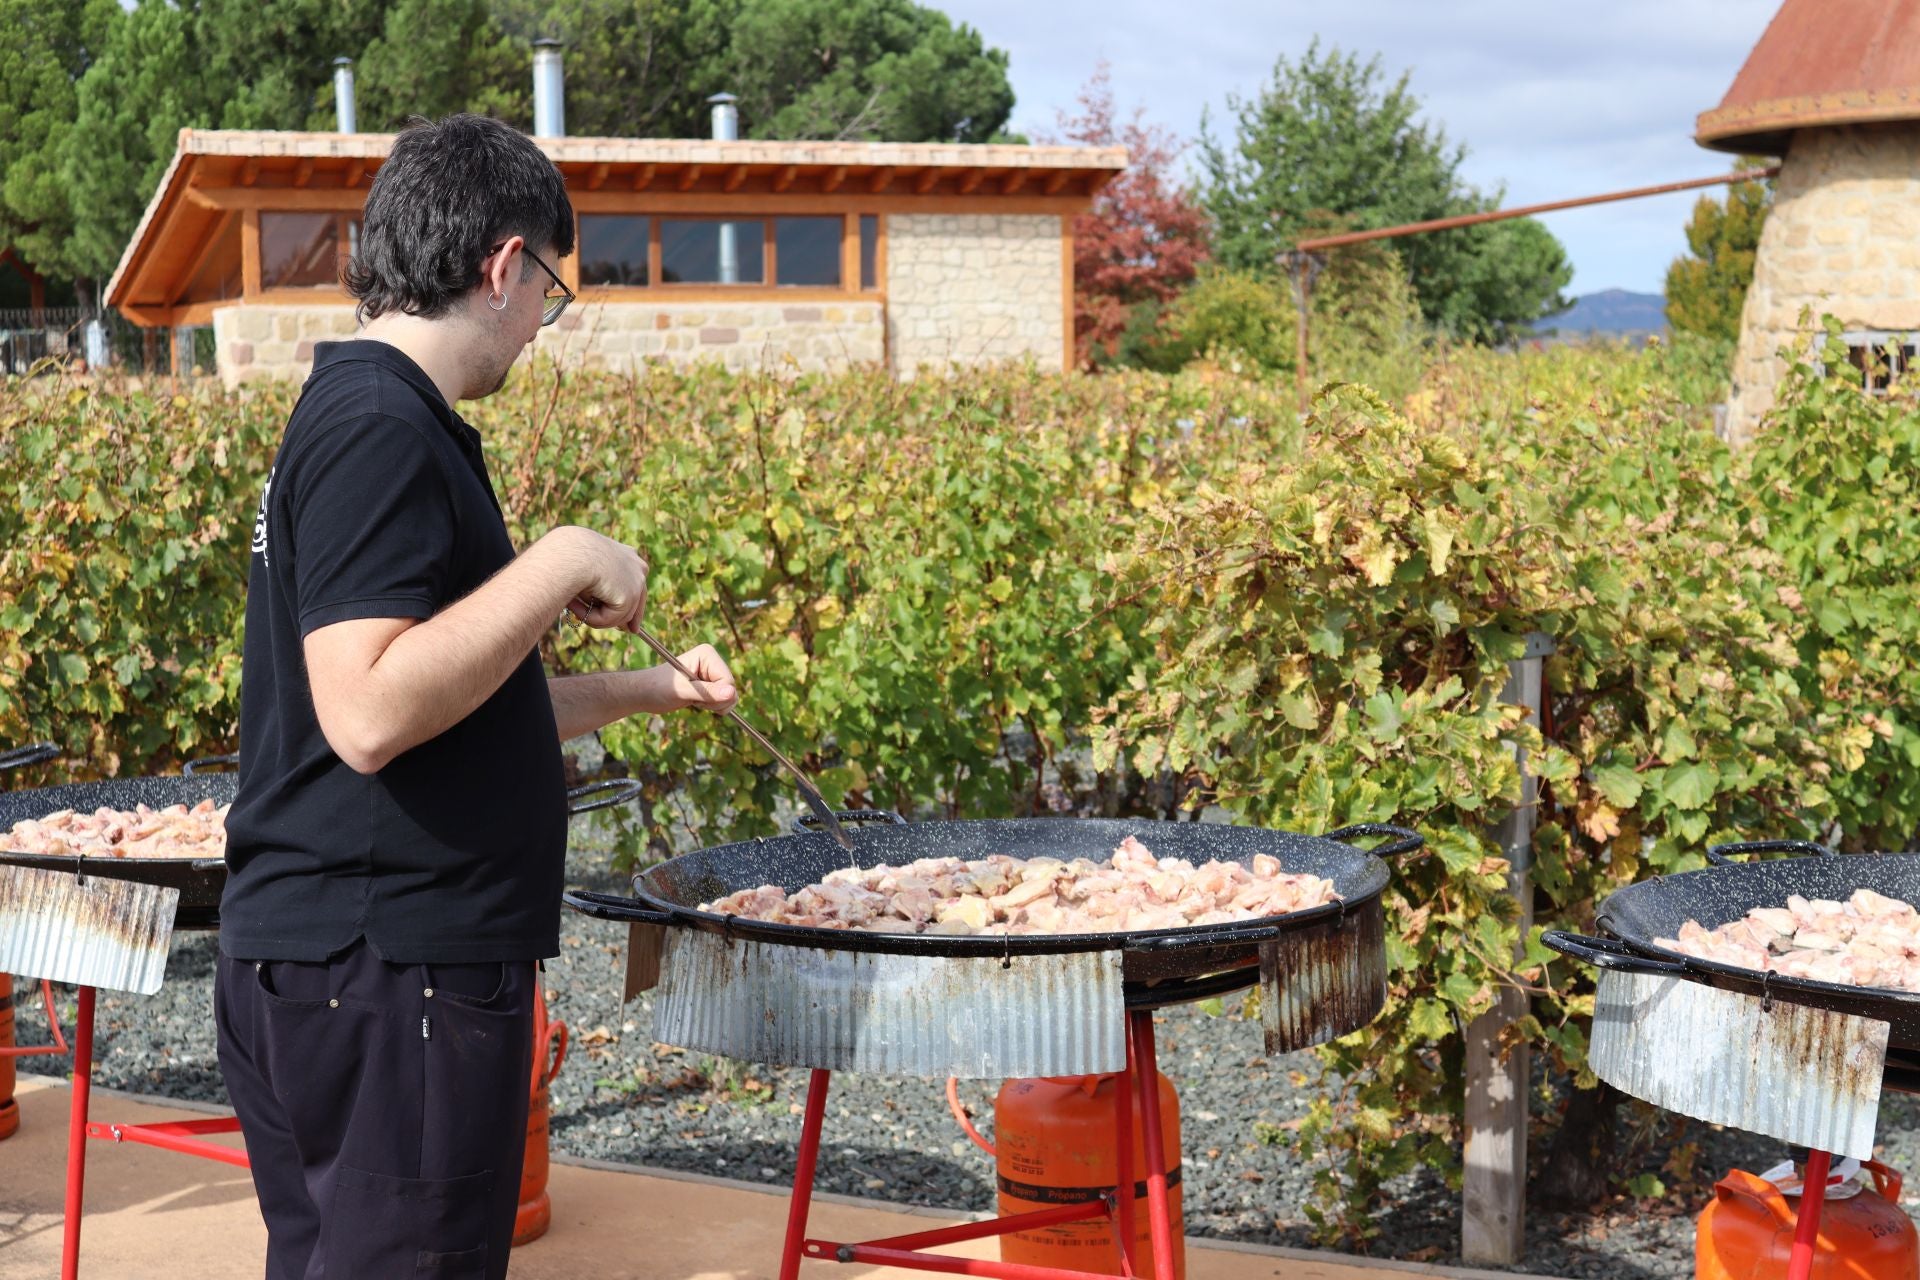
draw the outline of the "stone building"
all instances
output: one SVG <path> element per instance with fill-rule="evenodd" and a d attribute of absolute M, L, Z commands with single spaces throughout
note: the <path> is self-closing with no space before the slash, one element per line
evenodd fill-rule
<path fill-rule="evenodd" d="M 1745 301 L 1725 431 L 1734 442 L 1749 440 L 1772 401 L 1786 364 L 1776 352 L 1799 341 L 1798 322 L 1803 309 L 1839 318 L 1866 386 L 1883 386 L 1893 369 L 1883 354 L 1890 342 L 1897 345 L 1893 365 L 1903 365 L 1914 351 L 1907 335 L 1920 332 L 1920 0 L 1786 0 L 1749 56 L 1720 105 L 1698 117 L 1695 139 L 1703 146 L 1738 154 L 1782 157 L 1773 205 L 1763 230 L 1754 278 Z"/>
<path fill-rule="evenodd" d="M 1055 370 L 1072 362 L 1072 224 L 1127 160 L 1121 149 L 985 145 L 542 137 L 536 140 L 564 174 L 577 215 L 577 250 L 557 268 L 580 298 L 539 340 L 539 349 L 584 365 L 625 367 L 639 361 L 717 359 L 734 368 L 876 364 L 905 376 L 922 367 L 1028 359 Z M 135 324 L 175 328 L 212 325 L 218 371 L 229 385 L 261 378 L 304 378 L 315 342 L 353 333 L 354 311 L 337 278 L 358 237 L 367 186 L 391 146 L 393 135 L 182 130 L 173 158 L 107 288 L 107 301 Z"/>

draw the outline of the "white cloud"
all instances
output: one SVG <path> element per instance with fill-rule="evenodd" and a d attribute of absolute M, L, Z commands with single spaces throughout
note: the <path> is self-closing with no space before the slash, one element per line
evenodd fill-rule
<path fill-rule="evenodd" d="M 1465 176 L 1484 189 L 1505 188 L 1508 204 L 1533 203 L 1713 174 L 1725 170 L 1729 158 L 1698 148 L 1691 140 L 1694 118 L 1717 103 L 1775 10 L 1778 0 L 1613 0 L 1601 6 L 1528 0 L 1189 0 L 1174 6 L 1163 0 L 938 0 L 939 7 L 1008 52 L 1017 102 L 1013 126 L 1028 133 L 1047 132 L 1103 57 L 1110 63 L 1116 103 L 1193 138 L 1207 109 L 1216 133 L 1229 132 L 1228 95 L 1252 96 L 1268 81 L 1276 57 L 1298 58 L 1314 38 L 1363 55 L 1377 53 L 1388 76 L 1407 70 L 1430 118 L 1469 149 Z M 1576 293 L 1617 286 L 1658 292 L 1668 263 L 1685 248 L 1682 229 L 1696 194 L 1687 193 L 1568 211 L 1546 218 L 1576 264 Z"/>

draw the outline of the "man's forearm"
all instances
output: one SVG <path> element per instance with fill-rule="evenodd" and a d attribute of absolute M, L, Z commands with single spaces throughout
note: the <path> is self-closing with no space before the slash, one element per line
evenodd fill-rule
<path fill-rule="evenodd" d="M 664 665 L 641 670 L 597 673 L 549 678 L 548 685 L 562 742 L 597 730 L 620 719 L 639 714 L 661 714 L 685 708 L 688 704 L 677 685 L 674 673 Z"/>
<path fill-rule="evenodd" d="M 473 712 L 498 689 L 533 649 L 577 591 L 577 566 L 558 548 L 544 541 L 534 545 L 473 592 L 429 620 L 404 630 L 387 646 L 369 672 L 365 703 L 384 727 L 382 753 L 389 759 L 442 733 Z"/>

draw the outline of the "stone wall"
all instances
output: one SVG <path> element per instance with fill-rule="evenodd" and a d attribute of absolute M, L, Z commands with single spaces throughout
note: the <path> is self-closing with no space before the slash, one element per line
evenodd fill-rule
<path fill-rule="evenodd" d="M 1041 369 L 1060 370 L 1064 360 L 1063 241 L 1060 217 L 1052 215 L 889 215 L 886 228 L 887 327 L 890 362 L 895 373 L 907 377 L 923 365 L 975 364 L 1032 357 Z"/>
<path fill-rule="evenodd" d="M 226 386 L 230 388 L 248 382 L 270 379 L 304 380 L 311 367 L 315 342 L 351 337 L 358 329 L 352 305 L 318 304 L 307 306 L 271 306 L 233 305 L 213 312 L 217 367 Z"/>
<path fill-rule="evenodd" d="M 536 349 L 569 364 L 577 362 L 587 367 L 627 369 L 651 360 L 683 364 L 698 360 L 716 360 L 733 370 L 796 368 L 801 371 L 837 369 L 852 365 L 879 364 L 885 359 L 882 308 L 879 302 L 788 302 L 769 301 L 663 304 L 575 302 L 556 324 L 540 332 Z"/>
<path fill-rule="evenodd" d="M 1735 444 L 1749 441 L 1772 401 L 1786 364 L 1774 353 L 1799 341 L 1798 322 L 1802 308 L 1837 316 L 1847 328 L 1920 332 L 1920 126 L 1893 124 L 1804 130 L 1795 135 L 1777 183 L 1774 203 L 1763 230 L 1754 279 L 1745 300 L 1725 432 Z"/>
<path fill-rule="evenodd" d="M 702 304 L 574 303 L 555 325 L 541 330 L 534 349 L 576 367 L 629 369 L 646 360 L 682 363 L 711 358 L 735 370 L 796 368 L 803 371 L 840 368 L 856 364 L 879 365 L 885 359 L 882 308 L 878 302 L 784 303 L 777 301 Z M 354 336 L 357 328 L 352 306 L 338 304 L 297 307 L 238 304 L 214 312 L 217 364 L 228 387 L 265 378 L 304 380 L 311 367 L 314 342 Z"/>

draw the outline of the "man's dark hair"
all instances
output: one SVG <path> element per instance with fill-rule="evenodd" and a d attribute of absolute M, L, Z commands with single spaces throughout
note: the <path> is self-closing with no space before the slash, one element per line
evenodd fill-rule
<path fill-rule="evenodd" d="M 481 264 L 488 251 L 510 236 L 521 235 L 533 251 L 562 258 L 574 248 L 574 214 L 559 170 L 529 137 L 496 120 L 464 112 L 433 122 L 415 117 L 400 133 L 370 186 L 358 248 L 343 275 L 362 322 L 392 312 L 437 319 L 481 281 Z M 537 269 L 531 259 L 523 259 L 523 281 Z"/>

